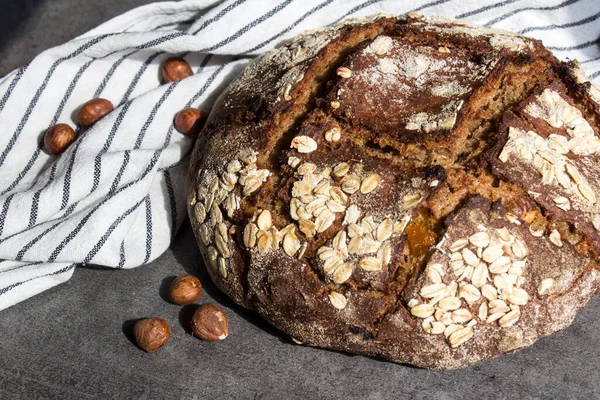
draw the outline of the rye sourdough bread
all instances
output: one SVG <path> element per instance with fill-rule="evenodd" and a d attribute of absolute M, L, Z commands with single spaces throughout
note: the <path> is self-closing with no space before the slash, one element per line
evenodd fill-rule
<path fill-rule="evenodd" d="M 193 154 L 189 177 L 188 213 L 207 268 L 216 285 L 239 304 L 257 312 L 270 323 L 304 344 L 373 356 L 429 368 L 456 369 L 530 345 L 539 338 L 564 328 L 599 289 L 600 201 L 600 93 L 574 63 L 559 62 L 538 40 L 457 21 L 411 14 L 404 18 L 382 16 L 350 21 L 304 34 L 255 59 L 219 98 Z"/>

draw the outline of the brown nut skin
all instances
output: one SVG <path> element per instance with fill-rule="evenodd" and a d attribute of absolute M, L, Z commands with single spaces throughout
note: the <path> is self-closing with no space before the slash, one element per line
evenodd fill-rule
<path fill-rule="evenodd" d="M 189 274 L 184 274 L 179 276 L 171 283 L 170 296 L 174 304 L 185 305 L 194 303 L 200 299 L 202 295 L 202 285 L 198 278 Z"/>
<path fill-rule="evenodd" d="M 173 57 L 168 59 L 163 63 L 162 68 L 162 74 L 164 82 L 167 83 L 181 80 L 190 76 L 194 75 L 194 74 L 190 66 L 184 59 L 177 57 Z"/>
<path fill-rule="evenodd" d="M 151 318 L 138 320 L 134 325 L 133 329 L 135 340 L 140 348 L 147 352 L 154 352 L 163 346 L 170 339 L 171 327 L 167 320 L 158 317 L 156 318 Z"/>
<path fill-rule="evenodd" d="M 49 128 L 45 133 L 44 138 L 44 146 L 47 151 L 52 154 L 58 154 L 62 152 L 74 141 L 76 137 L 76 133 L 69 125 L 60 123 Z"/>
<path fill-rule="evenodd" d="M 206 120 L 207 114 L 203 111 L 198 109 L 192 108 L 185 108 L 177 113 L 175 117 L 174 124 L 176 129 L 181 133 L 185 135 L 191 135 L 198 134 L 202 129 Z"/>
<path fill-rule="evenodd" d="M 84 104 L 80 109 L 77 115 L 77 120 L 80 125 L 84 127 L 89 127 L 105 116 L 107 114 L 114 110 L 113 104 L 108 100 L 100 98 L 96 98 L 89 101 Z"/>
<path fill-rule="evenodd" d="M 225 339 L 228 335 L 228 320 L 222 309 L 213 303 L 205 303 L 196 310 L 192 317 L 191 326 L 193 334 L 206 341 L 217 341 Z"/>

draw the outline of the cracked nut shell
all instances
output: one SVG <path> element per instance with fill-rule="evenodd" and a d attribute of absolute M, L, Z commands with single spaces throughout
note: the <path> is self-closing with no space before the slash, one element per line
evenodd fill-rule
<path fill-rule="evenodd" d="M 114 110 L 113 104 L 108 100 L 101 98 L 97 98 L 89 101 L 84 104 L 80 109 L 77 115 L 77 120 L 80 125 L 84 127 L 88 127 L 92 125 L 109 113 Z"/>
<path fill-rule="evenodd" d="M 193 334 L 206 341 L 217 341 L 225 339 L 228 335 L 228 320 L 222 309 L 213 303 L 207 303 L 200 306 L 193 315 L 191 323 Z"/>
<path fill-rule="evenodd" d="M 53 126 L 48 129 L 45 133 L 44 138 L 44 144 L 45 148 L 49 153 L 54 154 L 58 154 L 62 152 L 74 141 L 76 137 L 76 133 L 69 125 L 61 123 Z"/>
<path fill-rule="evenodd" d="M 193 108 L 185 108 L 177 113 L 175 117 L 174 124 L 176 129 L 181 133 L 185 135 L 191 135 L 199 133 L 202 129 L 207 117 L 206 113 L 201 110 Z"/>
<path fill-rule="evenodd" d="M 202 285 L 198 278 L 189 274 L 184 274 L 177 277 L 171 284 L 170 293 L 171 300 L 176 304 L 182 305 L 191 304 L 199 300 L 202 295 Z"/>
<path fill-rule="evenodd" d="M 162 66 L 162 75 L 165 83 L 182 80 L 194 74 L 190 66 L 184 59 L 177 57 L 167 59 Z"/>
<path fill-rule="evenodd" d="M 135 340 L 140 348 L 147 352 L 154 352 L 163 346 L 170 338 L 171 327 L 167 320 L 158 317 L 156 318 L 151 318 L 138 320 L 134 325 L 133 329 Z"/>

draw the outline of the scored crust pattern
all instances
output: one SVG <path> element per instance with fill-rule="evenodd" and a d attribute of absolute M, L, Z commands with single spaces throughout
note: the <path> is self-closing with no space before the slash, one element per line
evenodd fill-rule
<path fill-rule="evenodd" d="M 215 284 L 239 304 L 256 311 L 270 323 L 304 344 L 369 355 L 430 368 L 458 368 L 530 345 L 539 338 L 564 328 L 599 289 L 597 256 L 600 249 L 599 111 L 600 92 L 574 63 L 560 63 L 537 40 L 453 20 L 410 14 L 405 19 L 379 15 L 306 33 L 255 59 L 218 99 L 191 159 L 188 211 L 207 268 Z"/>

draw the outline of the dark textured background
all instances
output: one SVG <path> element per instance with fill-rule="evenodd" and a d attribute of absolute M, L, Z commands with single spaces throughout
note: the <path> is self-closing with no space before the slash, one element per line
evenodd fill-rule
<path fill-rule="evenodd" d="M 600 299 L 595 299 L 577 318 L 570 328 L 515 354 L 484 362 L 467 369 L 443 372 L 423 370 L 373 359 L 295 345 L 286 337 L 268 326 L 253 314 L 241 309 L 216 291 L 204 272 L 189 225 L 184 225 L 170 251 L 144 268 L 126 271 L 79 268 L 69 282 L 6 310 L 0 312 L 0 399 L 58 398 L 63 399 L 112 398 L 135 399 L 282 399 L 378 399 L 401 398 L 424 399 L 538 399 L 600 398 Z M 0 0 L 0 76 L 28 61 L 40 51 L 68 40 L 135 6 L 152 2 L 145 0 Z M 166 302 L 165 291 L 173 277 L 185 271 L 198 275 L 206 288 L 201 302 L 214 300 L 225 308 L 230 320 L 230 335 L 224 342 L 208 343 L 192 337 L 185 326 L 194 306 L 180 307 Z M 132 321 L 145 316 L 163 316 L 172 323 L 172 338 L 164 348 L 153 354 L 146 354 L 133 345 L 129 333 Z"/>

